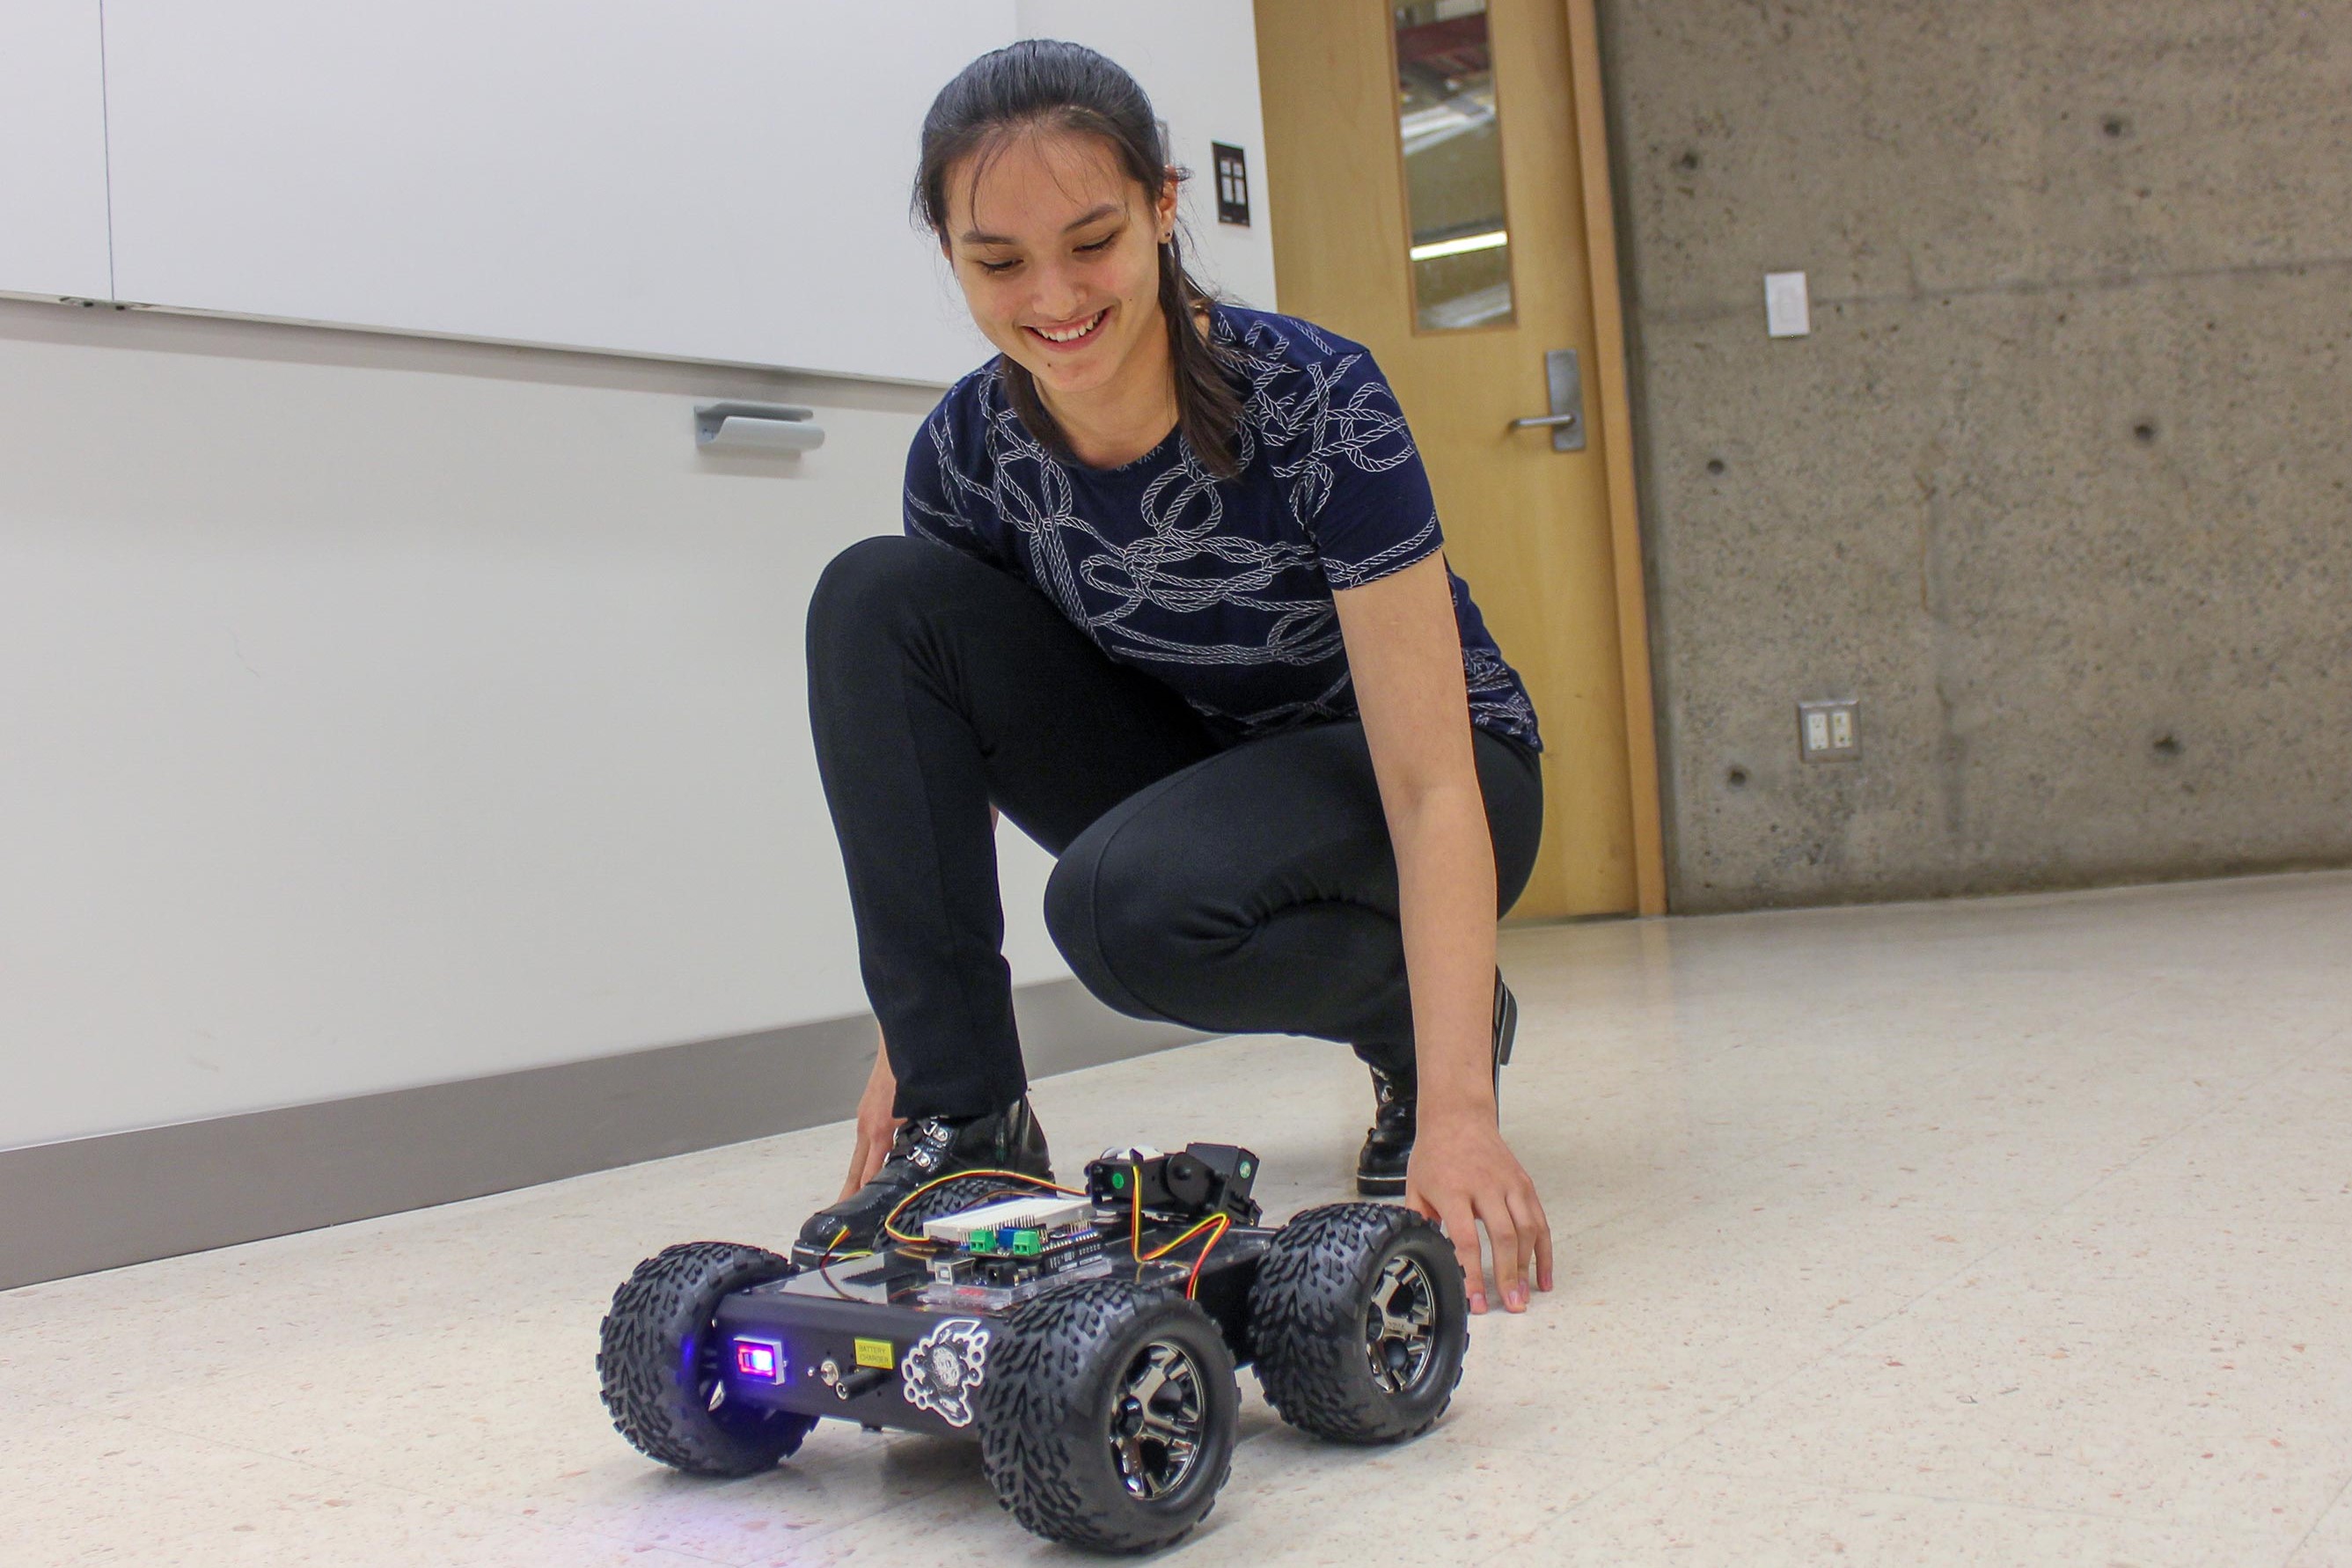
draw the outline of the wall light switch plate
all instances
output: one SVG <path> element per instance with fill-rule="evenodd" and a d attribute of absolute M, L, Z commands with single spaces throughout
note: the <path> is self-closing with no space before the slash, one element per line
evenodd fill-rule
<path fill-rule="evenodd" d="M 1810 334 L 1810 307 L 1806 274 L 1801 271 L 1767 273 L 1764 279 L 1767 311 L 1768 336 L 1774 338 L 1803 336 Z"/>
<path fill-rule="evenodd" d="M 1850 700 L 1805 701 L 1799 704 L 1801 761 L 1811 763 L 1854 761 L 1860 757 L 1857 701 Z"/>
<path fill-rule="evenodd" d="M 1218 221 L 1223 224 L 1248 227 L 1252 222 L 1249 181 L 1244 151 L 1238 146 L 1213 142 L 1212 147 L 1216 176 Z"/>

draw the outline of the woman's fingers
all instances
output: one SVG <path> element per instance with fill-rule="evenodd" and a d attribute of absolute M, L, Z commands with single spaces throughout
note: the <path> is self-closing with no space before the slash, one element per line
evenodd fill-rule
<path fill-rule="evenodd" d="M 1539 1197 L 1530 1183 L 1512 1194 L 1510 1201 L 1512 1212 L 1527 1247 L 1536 1289 L 1546 1291 L 1553 1289 L 1553 1268 L 1551 1237 L 1548 1220 Z"/>
<path fill-rule="evenodd" d="M 1492 1127 L 1435 1129 L 1425 1126 L 1408 1173 L 1407 1205 L 1442 1224 L 1460 1259 L 1472 1311 L 1486 1311 L 1490 1294 L 1480 1256 L 1480 1226 L 1490 1247 L 1495 1289 L 1503 1307 L 1515 1313 L 1527 1310 L 1534 1289 L 1553 1289 L 1553 1262 L 1549 1223 L 1531 1179 Z"/>
<path fill-rule="evenodd" d="M 1455 1249 L 1462 1267 L 1471 1311 L 1481 1315 L 1488 1310 L 1475 1210 L 1465 1198 L 1450 1202 L 1443 1202 L 1442 1211 L 1436 1216 Z"/>
<path fill-rule="evenodd" d="M 1489 1240 L 1496 1284 L 1505 1310 L 1514 1312 L 1524 1311 L 1528 1301 L 1520 1234 L 1510 1215 L 1508 1203 L 1502 1193 L 1488 1191 L 1478 1206 Z"/>
<path fill-rule="evenodd" d="M 856 1137 L 845 1176 L 844 1188 L 836 1201 L 845 1200 L 864 1185 L 866 1179 L 866 1169 L 868 1163 L 869 1142 L 862 1131 Z"/>

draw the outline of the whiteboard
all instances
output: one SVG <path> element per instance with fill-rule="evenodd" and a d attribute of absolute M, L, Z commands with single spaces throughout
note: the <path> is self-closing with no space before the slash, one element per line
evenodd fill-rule
<path fill-rule="evenodd" d="M 109 297 L 105 125 L 99 0 L 9 0 L 0 17 L 0 292 L 98 299 Z"/>
<path fill-rule="evenodd" d="M 973 58 L 1014 37 L 1013 0 L 652 0 L 588 6 L 566 0 L 420 0 L 357 7 L 299 0 L 108 0 L 106 60 L 116 298 L 148 305 L 921 381 L 950 381 L 989 357 L 932 243 L 908 225 L 908 200 L 922 115 L 940 87 Z"/>

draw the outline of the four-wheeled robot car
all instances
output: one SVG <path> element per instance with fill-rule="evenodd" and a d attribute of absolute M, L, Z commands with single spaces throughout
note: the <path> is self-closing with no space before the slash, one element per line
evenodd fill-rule
<path fill-rule="evenodd" d="M 1456 1254 L 1432 1223 L 1404 1207 L 1356 1202 L 1307 1210 L 1279 1227 L 1264 1227 L 1251 1194 L 1258 1161 L 1244 1148 L 1194 1143 L 1179 1152 L 1118 1149 L 1088 1164 L 1084 1192 L 1008 1173 L 964 1173 L 919 1188 L 889 1218 L 874 1251 L 850 1256 L 700 1241 L 670 1247 L 641 1264 L 613 1297 L 597 1360 L 604 1402 L 619 1430 L 646 1456 L 689 1473 L 733 1478 L 766 1469 L 794 1451 L 821 1417 L 979 1440 L 987 1479 L 1023 1525 L 1048 1539 L 1106 1551 L 1147 1551 L 1178 1540 L 1207 1513 L 1227 1476 L 1235 1438 L 1237 1365 L 1254 1364 L 1268 1401 L 1289 1424 L 1325 1438 L 1364 1445 L 1398 1441 L 1425 1430 L 1445 1407 L 1460 1375 L 1466 1340 L 1466 1300 Z"/>

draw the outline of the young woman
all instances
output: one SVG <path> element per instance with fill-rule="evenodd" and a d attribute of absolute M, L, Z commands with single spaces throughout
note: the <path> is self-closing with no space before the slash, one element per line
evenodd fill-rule
<path fill-rule="evenodd" d="M 1534 1185 L 1498 1132 L 1496 1088 L 1514 1006 L 1496 968 L 1496 921 L 1528 878 L 1541 826 L 1537 720 L 1444 557 L 1429 486 L 1396 401 L 1365 349 L 1302 321 L 1215 302 L 1185 272 L 1175 226 L 1180 172 L 1168 166 L 1146 95 L 1118 66 L 1070 43 L 1029 40 L 979 58 L 940 93 L 924 123 L 915 202 L 999 357 L 950 389 L 912 444 L 902 536 L 864 540 L 830 563 L 811 602 L 807 648 L 817 757 L 845 863 L 866 984 L 883 1029 L 841 1201 L 807 1222 L 807 1247 L 859 1248 L 914 1187 L 961 1167 L 1049 1171 L 1014 1033 L 994 858 L 993 806 L 1058 857 L 1045 903 L 1049 930 L 1084 984 L 1118 1011 L 1222 1033 L 1289 1033 L 1348 1041 L 1373 1070 L 1379 1110 L 1357 1173 L 1363 1191 L 1395 1193 L 1444 1225 L 1462 1257 L 1475 1311 L 1487 1304 L 1476 1227 L 1486 1226 L 1506 1308 L 1552 1284 L 1549 1228 Z"/>

